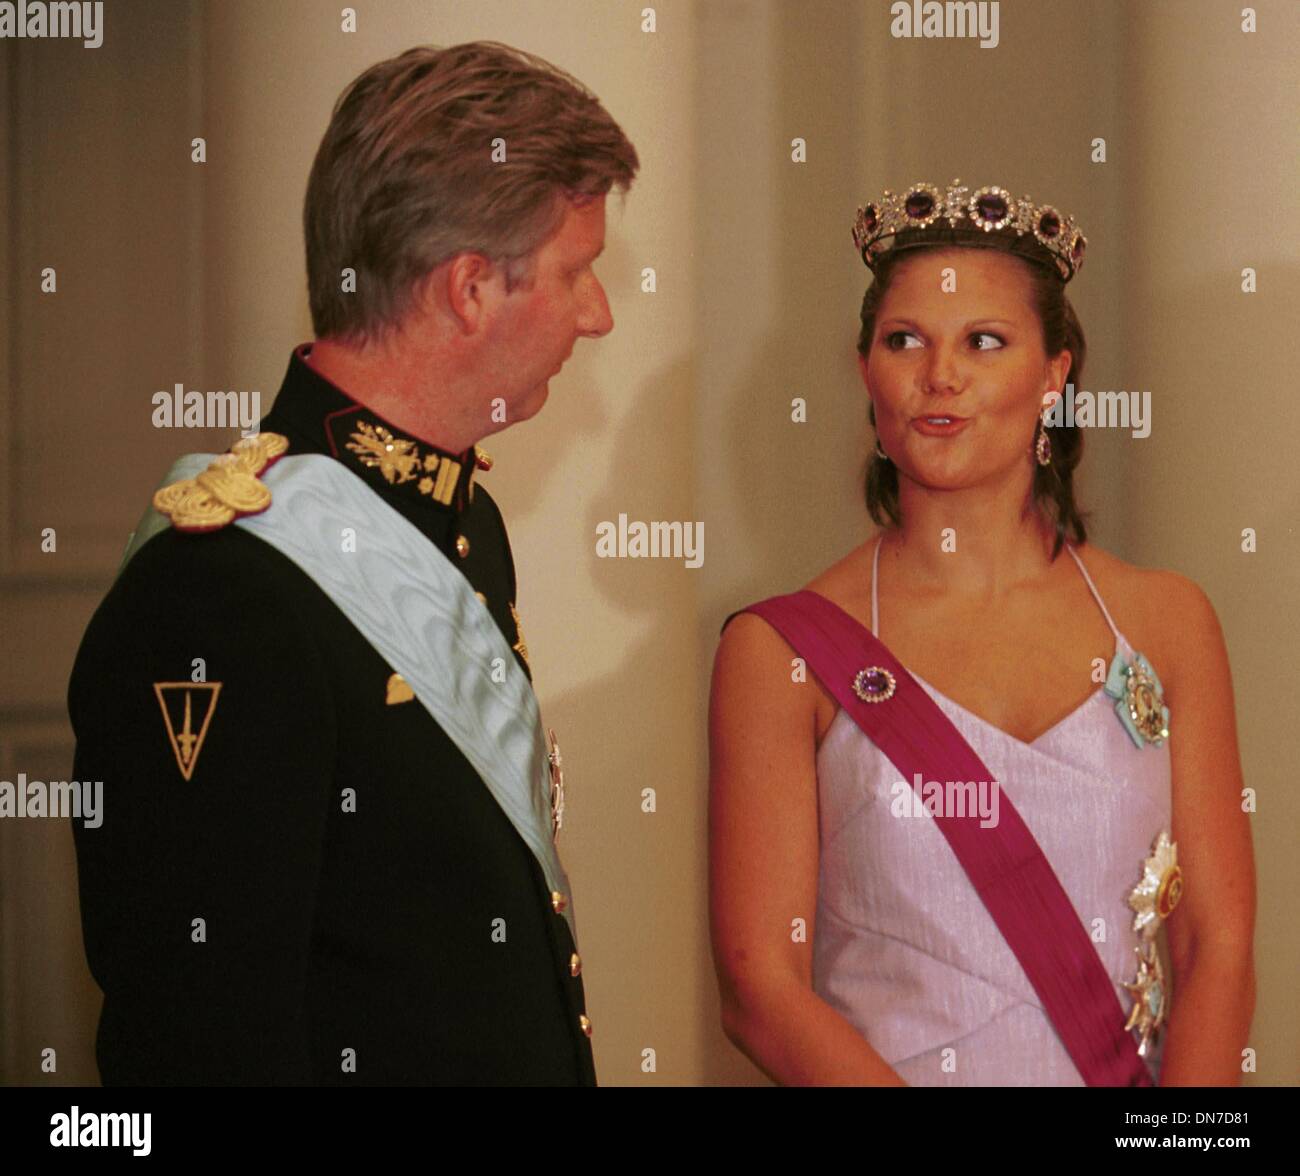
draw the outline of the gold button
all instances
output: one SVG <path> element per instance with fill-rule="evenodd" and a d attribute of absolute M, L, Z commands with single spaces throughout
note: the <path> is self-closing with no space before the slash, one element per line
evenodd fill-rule
<path fill-rule="evenodd" d="M 551 894 L 551 901 L 553 909 L 557 914 L 563 912 L 567 905 L 567 897 L 562 893 L 554 890 Z"/>
<path fill-rule="evenodd" d="M 593 1029 L 590 1019 L 583 1013 L 579 1018 L 579 1023 L 582 1030 L 587 1037 L 591 1037 Z"/>
<path fill-rule="evenodd" d="M 572 953 L 570 963 L 570 972 L 572 977 L 577 977 L 581 971 L 581 961 L 580 956 L 576 953 Z"/>
<path fill-rule="evenodd" d="M 456 537 L 455 548 L 457 553 L 461 558 L 465 558 L 469 554 L 470 546 L 468 539 L 462 535 Z"/>

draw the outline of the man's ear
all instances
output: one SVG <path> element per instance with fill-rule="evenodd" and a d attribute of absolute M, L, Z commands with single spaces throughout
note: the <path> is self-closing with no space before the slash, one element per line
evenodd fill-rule
<path fill-rule="evenodd" d="M 463 251 L 436 269 L 430 276 L 430 280 L 441 285 L 448 309 L 467 332 L 479 326 L 488 308 L 491 291 L 487 285 L 498 273 L 489 259 L 478 253 Z"/>

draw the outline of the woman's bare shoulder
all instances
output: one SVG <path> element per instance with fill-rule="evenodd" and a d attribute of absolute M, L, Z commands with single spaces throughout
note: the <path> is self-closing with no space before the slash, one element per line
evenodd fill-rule
<path fill-rule="evenodd" d="M 711 714 L 713 723 L 731 724 L 747 728 L 755 724 L 813 730 L 817 694 L 800 688 L 791 668 L 797 655 L 782 635 L 758 613 L 743 611 L 733 616 L 723 628 L 715 654 L 711 687 Z"/>
<path fill-rule="evenodd" d="M 1174 665 L 1179 659 L 1180 647 L 1190 636 L 1211 639 L 1218 635 L 1219 625 L 1213 606 L 1204 590 L 1190 577 L 1168 569 L 1147 567 L 1127 561 L 1089 542 L 1075 548 L 1120 628 L 1138 650 L 1150 649 L 1159 653 L 1166 665 Z"/>
<path fill-rule="evenodd" d="M 1166 611 L 1169 606 L 1186 607 L 1205 593 L 1191 577 L 1167 569 L 1147 567 L 1130 562 L 1090 542 L 1074 547 L 1102 591 L 1099 576 L 1114 584 L 1117 590 L 1140 601 L 1153 602 Z"/>
<path fill-rule="evenodd" d="M 794 709 L 800 727 L 811 713 L 814 744 L 819 745 L 838 708 L 832 696 L 812 674 L 797 677 L 791 674 L 792 659 L 798 656 L 784 638 L 759 615 L 742 611 L 730 620 L 723 632 L 715 660 L 715 686 L 725 693 L 735 689 L 752 697 L 756 689 Z M 864 552 L 869 556 L 873 540 L 851 551 L 804 585 L 804 589 L 817 592 L 854 615 L 862 615 L 861 581 Z M 867 608 L 869 604 L 870 563 L 866 562 Z M 813 685 L 812 691 L 804 688 L 803 681 Z"/>

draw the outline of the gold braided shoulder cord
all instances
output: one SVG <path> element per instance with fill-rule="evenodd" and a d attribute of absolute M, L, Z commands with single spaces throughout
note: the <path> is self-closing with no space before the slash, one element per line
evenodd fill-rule
<path fill-rule="evenodd" d="M 226 453 L 215 458 L 205 471 L 192 478 L 180 480 L 158 490 L 153 497 L 153 507 L 168 518 L 177 530 L 202 532 L 224 527 L 241 515 L 259 513 L 271 506 L 271 491 L 257 477 L 289 448 L 288 438 L 274 433 L 259 433 L 240 440 Z"/>

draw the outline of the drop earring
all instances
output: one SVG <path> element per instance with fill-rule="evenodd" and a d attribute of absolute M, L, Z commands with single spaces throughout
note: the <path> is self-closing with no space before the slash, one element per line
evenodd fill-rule
<path fill-rule="evenodd" d="M 1038 418 L 1038 427 L 1036 433 L 1036 438 L 1033 450 L 1038 466 L 1045 467 L 1051 464 L 1051 443 L 1046 431 L 1046 412 Z"/>

